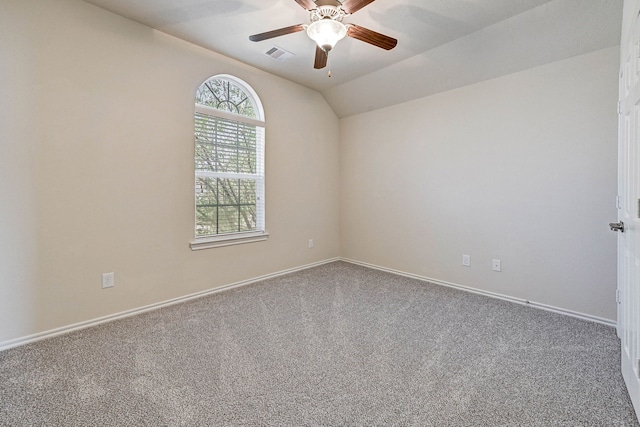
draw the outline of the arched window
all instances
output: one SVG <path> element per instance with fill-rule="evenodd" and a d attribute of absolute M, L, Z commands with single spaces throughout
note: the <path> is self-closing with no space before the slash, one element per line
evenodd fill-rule
<path fill-rule="evenodd" d="M 263 108 L 255 92 L 243 81 L 228 75 L 218 75 L 207 80 L 197 89 L 195 100 L 195 240 L 191 245 L 192 250 L 267 239 L 265 227 L 264 139 L 265 129 Z"/>

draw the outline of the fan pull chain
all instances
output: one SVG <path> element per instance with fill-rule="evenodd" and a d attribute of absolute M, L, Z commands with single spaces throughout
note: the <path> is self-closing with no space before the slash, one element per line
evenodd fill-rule
<path fill-rule="evenodd" d="M 328 74 L 327 72 L 328 78 L 330 78 L 332 77 L 332 73 L 330 67 L 330 57 L 327 52 L 327 62 Z"/>

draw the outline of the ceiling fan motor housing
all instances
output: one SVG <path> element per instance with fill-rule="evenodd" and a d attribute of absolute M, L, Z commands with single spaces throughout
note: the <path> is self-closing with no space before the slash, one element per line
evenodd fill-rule
<path fill-rule="evenodd" d="M 341 3 L 335 0 L 318 0 L 316 8 L 310 11 L 310 18 L 311 22 L 318 21 L 324 19 L 329 19 L 341 22 L 346 14 L 344 10 L 340 7 Z"/>

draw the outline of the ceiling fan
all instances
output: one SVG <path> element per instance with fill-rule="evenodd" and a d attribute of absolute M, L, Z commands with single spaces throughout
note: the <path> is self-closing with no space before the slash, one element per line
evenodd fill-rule
<path fill-rule="evenodd" d="M 305 30 L 310 38 L 316 42 L 314 69 L 323 69 L 327 64 L 328 54 L 338 41 L 347 36 L 387 50 L 393 49 L 397 44 L 397 40 L 393 38 L 354 24 L 343 24 L 342 21 L 345 16 L 353 14 L 375 0 L 295 0 L 299 5 L 309 12 L 311 24 L 300 24 L 253 35 L 248 38 L 252 41 L 257 42 Z"/>

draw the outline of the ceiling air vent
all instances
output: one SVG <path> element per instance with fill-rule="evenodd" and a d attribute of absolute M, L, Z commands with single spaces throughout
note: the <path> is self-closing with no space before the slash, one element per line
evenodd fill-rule
<path fill-rule="evenodd" d="M 293 57 L 295 55 L 294 54 L 274 45 L 272 48 L 268 50 L 265 54 L 281 62 L 283 62 Z"/>

